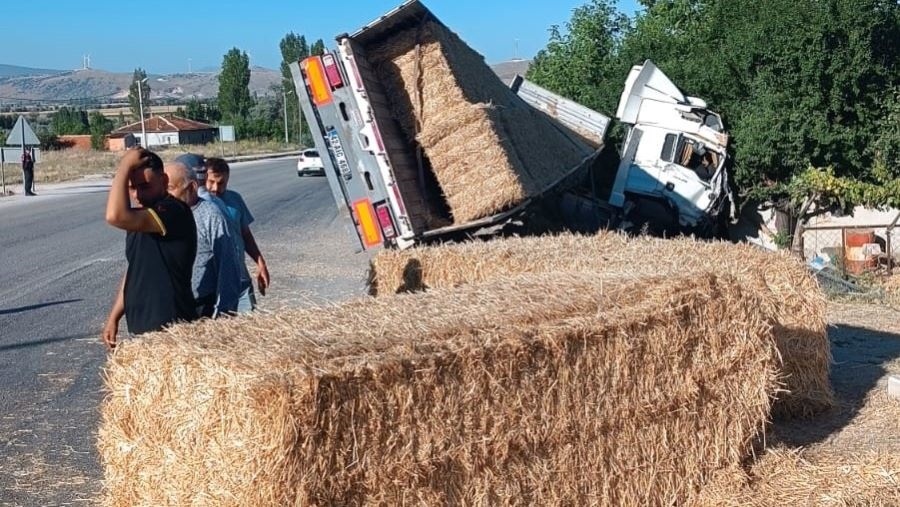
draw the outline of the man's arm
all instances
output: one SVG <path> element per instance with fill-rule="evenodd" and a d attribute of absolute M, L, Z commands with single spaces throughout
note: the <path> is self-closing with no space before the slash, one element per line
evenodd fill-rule
<path fill-rule="evenodd" d="M 257 265 L 257 282 L 259 291 L 261 295 L 265 295 L 265 292 L 270 283 L 270 278 L 266 263 L 260 251 L 249 226 L 244 226 L 241 231 L 245 246 L 245 252 L 254 260 Z"/>
<path fill-rule="evenodd" d="M 114 302 L 107 319 L 102 336 L 103 341 L 110 350 L 114 349 L 117 343 L 118 325 L 120 320 L 125 313 L 124 298 L 124 287 L 127 274 L 123 275 Z"/>
<path fill-rule="evenodd" d="M 106 221 L 113 226 L 130 232 L 149 232 L 162 234 L 165 232 L 160 222 L 153 216 L 151 211 L 143 209 L 131 209 L 128 188 L 128 182 L 130 175 L 133 171 L 142 170 L 146 167 L 147 161 L 146 150 L 128 150 L 118 164 L 114 178 L 110 188 L 106 210 Z"/>

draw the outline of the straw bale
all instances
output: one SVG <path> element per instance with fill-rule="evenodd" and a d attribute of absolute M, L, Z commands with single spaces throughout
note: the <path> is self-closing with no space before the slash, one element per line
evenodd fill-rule
<path fill-rule="evenodd" d="M 462 223 L 504 210 L 546 190 L 575 168 L 591 151 L 572 135 L 517 97 L 485 63 L 483 57 L 469 47 L 454 33 L 438 22 L 431 20 L 393 34 L 388 38 L 367 48 L 368 56 L 384 85 L 398 123 L 409 138 L 418 142 L 428 160 L 456 223 Z"/>
<path fill-rule="evenodd" d="M 869 454 L 858 456 L 808 456 L 800 450 L 778 448 L 767 450 L 764 455 L 747 470 L 736 467 L 729 467 L 715 474 L 713 478 L 688 505 L 695 507 L 761 507 L 806 506 L 844 506 L 895 507 L 900 505 L 900 456 L 893 454 Z"/>
<path fill-rule="evenodd" d="M 105 471 L 105 505 L 670 505 L 685 502 L 715 470 L 740 462 L 762 430 L 776 389 L 777 354 L 769 323 L 752 310 L 759 302 L 756 292 L 742 288 L 733 278 L 709 276 L 622 281 L 585 275 L 549 273 L 431 292 L 360 300 L 335 307 L 189 324 L 122 343 L 107 364 L 99 448 Z"/>
<path fill-rule="evenodd" d="M 505 239 L 421 248 L 402 251 L 382 251 L 373 259 L 370 271 L 370 290 L 373 295 L 456 286 L 524 273 L 555 271 L 583 272 L 611 276 L 668 276 L 707 272 L 731 274 L 743 283 L 763 283 L 766 297 L 760 309 L 777 323 L 775 333 L 784 361 L 783 374 L 787 392 L 781 396 L 774 409 L 776 417 L 807 417 L 833 407 L 834 399 L 829 377 L 831 354 L 826 332 L 825 300 L 815 280 L 801 263 L 787 255 L 768 252 L 751 246 L 719 242 L 703 242 L 690 239 L 629 238 L 620 234 L 603 232 L 595 236 L 564 235 Z"/>

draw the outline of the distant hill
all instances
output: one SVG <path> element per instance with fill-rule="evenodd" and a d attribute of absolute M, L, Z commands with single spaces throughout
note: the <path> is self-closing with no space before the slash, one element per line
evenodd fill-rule
<path fill-rule="evenodd" d="M 117 73 L 94 69 L 67 71 L 36 69 L 0 64 L 0 95 L 6 103 L 19 99 L 30 101 L 53 101 L 103 97 L 113 99 L 125 99 L 128 95 L 133 73 Z M 187 100 L 191 98 L 203 99 L 216 97 L 218 90 L 218 72 L 197 72 L 160 75 L 154 74 L 148 75 L 152 99 Z M 252 66 L 251 71 L 250 92 L 261 96 L 271 95 L 273 86 L 281 90 L 281 71 Z M 507 85 L 517 73 L 524 75 L 531 62 L 527 60 L 514 60 L 490 65 Z"/>
<path fill-rule="evenodd" d="M 504 83 L 510 84 L 512 80 L 517 74 L 525 76 L 526 73 L 531 63 L 531 60 L 509 60 L 511 61 L 502 62 L 490 65 L 493 71 L 499 76 Z"/>
<path fill-rule="evenodd" d="M 132 78 L 132 72 L 116 73 L 93 69 L 72 71 L 52 71 L 42 74 L 22 74 L 7 76 L 0 75 L 0 97 L 33 101 L 47 100 L 52 101 L 100 97 L 127 98 Z M 218 73 L 196 72 L 164 75 L 148 75 L 152 99 L 189 99 L 193 97 L 200 99 L 215 97 L 218 91 Z M 251 72 L 250 91 L 259 95 L 272 94 L 271 86 L 281 87 L 281 72 L 260 67 L 252 67 Z M 28 69 L 34 71 L 39 69 Z"/>
<path fill-rule="evenodd" d="M 55 74 L 63 72 L 58 70 L 42 69 L 18 66 L 12 65 L 0 64 L 0 78 L 19 76 L 34 76 Z"/>

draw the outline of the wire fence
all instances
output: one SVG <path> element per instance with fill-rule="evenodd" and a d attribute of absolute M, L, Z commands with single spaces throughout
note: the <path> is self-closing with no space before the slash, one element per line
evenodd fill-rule
<path fill-rule="evenodd" d="M 869 275 L 882 276 L 893 274 L 898 262 L 895 246 L 896 228 L 900 215 L 892 223 L 867 225 L 802 225 L 800 230 L 799 249 L 804 259 L 816 268 L 829 268 L 839 273 L 844 277 Z"/>

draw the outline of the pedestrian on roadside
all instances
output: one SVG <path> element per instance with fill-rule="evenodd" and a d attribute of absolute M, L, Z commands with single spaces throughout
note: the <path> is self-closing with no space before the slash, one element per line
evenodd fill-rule
<path fill-rule="evenodd" d="M 106 208 L 106 220 L 110 225 L 126 231 L 126 257 L 128 264 L 103 330 L 102 339 L 111 350 L 116 347 L 119 322 L 124 314 L 130 334 L 138 334 L 160 330 L 174 322 L 195 320 L 197 316 L 191 286 L 191 276 L 197 248 L 197 233 L 192 213 L 188 206 L 167 193 L 168 180 L 162 161 L 156 154 L 144 149 L 133 149 L 127 151 L 119 163 L 111 185 Z M 136 200 L 140 207 L 131 207 L 131 199 Z"/>
<path fill-rule="evenodd" d="M 198 314 L 202 317 L 214 318 L 236 313 L 240 294 L 240 269 L 235 240 L 230 232 L 226 216 L 217 205 L 210 201 L 201 199 L 198 194 L 199 183 L 196 172 L 180 161 L 165 165 L 165 170 L 169 180 L 169 193 L 189 206 L 193 214 L 196 225 L 197 241 L 197 252 L 192 275 L 192 288 Z"/>
<path fill-rule="evenodd" d="M 226 161 L 220 158 L 208 158 L 206 162 L 207 175 L 206 184 L 209 192 L 224 201 L 230 219 L 239 225 L 240 233 L 239 241 L 242 250 L 254 260 L 257 266 L 256 280 L 260 294 L 264 296 L 270 284 L 270 278 L 266 262 L 257 244 L 250 227 L 253 222 L 254 218 L 241 195 L 237 191 L 227 189 L 230 177 L 230 168 Z M 243 255 L 241 255 L 242 273 L 242 291 L 238 309 L 238 313 L 246 313 L 255 309 L 256 303 L 252 281 L 245 264 Z"/>
<path fill-rule="evenodd" d="M 37 195 L 34 191 L 34 163 L 33 152 L 31 148 L 23 146 L 21 159 L 23 172 L 23 182 L 25 194 L 27 196 L 33 196 Z"/>

